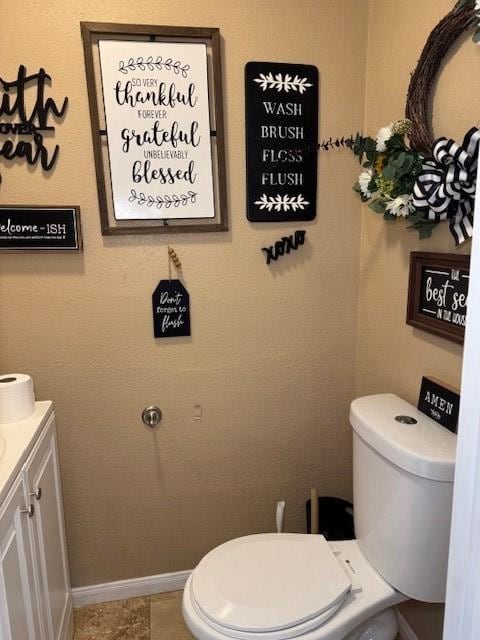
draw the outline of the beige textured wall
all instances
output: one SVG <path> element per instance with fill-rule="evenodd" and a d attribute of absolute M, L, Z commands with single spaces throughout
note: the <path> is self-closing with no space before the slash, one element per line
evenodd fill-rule
<path fill-rule="evenodd" d="M 351 495 L 350 433 L 346 414 L 354 389 L 360 225 L 359 206 L 351 189 L 357 166 L 351 157 L 327 153 L 320 158 L 317 221 L 296 226 L 307 228 L 307 244 L 302 250 L 267 269 L 260 248 L 296 225 L 250 225 L 245 218 L 244 117 L 243 69 L 249 59 L 310 63 L 319 66 L 321 83 L 320 118 L 321 134 L 330 135 L 363 127 L 367 3 L 356 0 L 245 0 L 241 2 L 186 0 L 182 2 L 63 0 L 34 0 L 2 13 L 0 24 L 0 55 L 3 77 L 10 78 L 22 62 L 32 70 L 44 65 L 53 78 L 53 97 L 70 96 L 70 110 L 54 136 L 62 148 L 57 169 L 47 177 L 22 165 L 4 169 L 0 197 L 3 203 L 80 204 L 86 252 L 77 256 L 1 256 L 0 306 L 1 370 L 29 372 L 35 379 L 38 399 L 52 398 L 56 402 L 71 572 L 74 586 L 191 568 L 208 549 L 233 536 L 273 529 L 275 500 L 287 498 L 286 530 L 304 530 L 304 501 L 311 485 L 324 494 Z M 80 20 L 220 27 L 224 41 L 223 52 L 230 229 L 229 233 L 171 237 L 139 236 L 106 239 L 100 235 L 95 177 L 79 24 Z M 167 275 L 166 242 L 172 243 L 182 260 L 192 308 L 192 338 L 153 340 L 150 296 L 159 279 Z M 155 434 L 145 429 L 139 419 L 142 408 L 154 402 L 164 409 L 163 425 Z M 194 423 L 194 403 L 203 405 L 203 423 Z"/>
<path fill-rule="evenodd" d="M 461 346 L 405 324 L 410 251 L 470 252 L 470 242 L 459 250 L 455 248 L 452 237 L 445 225 L 435 231 L 431 239 L 420 241 L 415 233 L 403 231 L 403 222 L 388 224 L 365 207 L 362 216 L 362 234 L 359 303 L 358 354 L 356 388 L 359 395 L 387 391 L 392 391 L 416 404 L 422 375 L 430 373 L 458 387 L 460 381 L 462 354 Z M 453 6 L 453 0 L 369 0 L 369 27 L 367 65 L 365 130 L 374 136 L 379 127 L 403 116 L 409 78 L 429 33 L 437 23 Z M 472 71 L 480 66 L 480 49 L 471 42 L 470 35 L 465 34 L 445 62 L 435 88 L 432 102 L 434 134 L 455 137 L 460 143 L 466 131 L 479 121 L 480 74 Z M 402 606 L 403 613 L 421 640 L 440 640 L 443 621 L 443 606 L 410 602 Z"/>
<path fill-rule="evenodd" d="M 469 241 L 460 250 L 456 249 L 447 225 L 437 228 L 429 240 L 419 241 L 417 233 L 403 230 L 404 221 L 387 224 L 365 206 L 362 215 L 362 237 L 360 277 L 357 380 L 357 394 L 392 391 L 416 404 L 422 374 L 434 374 L 444 381 L 459 386 L 462 349 L 459 345 L 405 324 L 408 279 L 410 251 L 470 252 Z M 379 127 L 403 117 L 406 94 L 410 76 L 430 31 L 453 6 L 452 0 L 430 0 L 422 2 L 415 0 L 370 0 L 366 95 L 366 131 L 375 136 Z M 480 62 L 480 51 L 465 34 L 445 63 L 435 88 L 433 104 L 434 134 L 455 137 L 460 143 L 466 131 L 479 120 L 478 99 L 480 92 L 480 75 L 471 72 Z"/>

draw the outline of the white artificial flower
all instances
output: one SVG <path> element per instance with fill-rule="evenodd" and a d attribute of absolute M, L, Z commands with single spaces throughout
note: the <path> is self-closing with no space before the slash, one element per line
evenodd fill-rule
<path fill-rule="evenodd" d="M 394 123 L 391 123 L 387 126 L 383 127 L 378 131 L 376 139 L 376 148 L 377 152 L 384 152 L 386 149 L 386 141 L 390 139 L 393 135 L 393 131 Z"/>
<path fill-rule="evenodd" d="M 386 210 L 389 214 L 402 217 L 406 217 L 413 211 L 412 196 L 408 194 L 403 194 L 390 201 L 386 206 Z"/>
<path fill-rule="evenodd" d="M 370 169 L 363 172 L 359 175 L 358 181 L 361 192 L 366 198 L 370 198 L 372 194 L 369 190 L 368 187 L 371 181 L 373 173 L 371 169 Z"/>

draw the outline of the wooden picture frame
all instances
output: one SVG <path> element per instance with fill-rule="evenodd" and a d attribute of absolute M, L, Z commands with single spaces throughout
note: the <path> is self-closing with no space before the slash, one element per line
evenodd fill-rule
<path fill-rule="evenodd" d="M 131 234 L 211 232 L 228 230 L 220 37 L 219 28 L 202 28 L 81 22 L 96 174 L 102 235 Z M 165 164 L 156 164 L 150 175 L 131 172 L 132 182 L 124 187 L 119 171 L 118 148 L 120 141 L 118 135 L 120 124 L 114 121 L 112 108 L 105 99 L 104 86 L 106 77 L 113 78 L 115 72 L 131 78 L 134 69 L 139 80 L 165 85 L 164 78 L 177 91 L 182 83 L 196 86 L 197 93 L 189 106 L 193 109 L 202 109 L 198 135 L 194 145 L 192 129 L 189 143 L 182 139 L 183 147 L 189 144 L 190 157 L 200 154 L 198 147 L 202 148 L 201 162 L 194 160 L 171 160 L 169 177 L 180 181 L 178 187 L 167 181 Z M 200 88 L 186 76 L 195 72 L 189 65 L 178 64 L 175 57 L 155 56 L 156 52 L 169 49 L 191 51 L 191 59 L 196 66 L 199 56 L 193 54 L 201 50 L 205 74 L 201 78 L 205 81 Z M 167 105 L 163 112 L 167 131 L 173 119 L 175 106 L 178 113 L 185 104 L 178 101 Z M 154 120 L 160 128 L 152 107 L 152 115 L 143 115 L 145 126 L 141 136 L 148 134 L 150 146 Z M 143 142 L 134 141 L 136 154 L 144 153 L 140 145 L 148 146 L 143 136 Z M 116 52 L 122 49 L 122 59 L 106 58 L 107 52 Z M 175 146 L 171 136 L 161 140 L 160 144 Z M 193 183 L 199 177 L 203 189 L 194 190 Z M 133 119 L 133 104 L 129 102 L 128 118 Z M 117 64 L 116 70 L 106 69 L 105 59 L 112 65 Z M 157 176 L 161 188 L 156 190 L 152 175 Z M 130 188 L 138 178 L 141 182 L 137 188 Z M 178 152 L 169 151 L 171 157 L 179 158 Z M 158 156 L 159 143 L 155 142 L 155 152 Z M 208 152 L 211 165 L 204 161 Z M 155 104 L 156 97 L 147 106 Z M 113 150 L 110 156 L 109 144 Z M 191 45 L 197 45 L 196 51 Z"/>
<path fill-rule="evenodd" d="M 470 263 L 470 256 L 466 254 L 459 254 L 420 252 L 411 252 L 406 323 L 412 326 L 445 338 L 463 345 L 464 337 Z"/>

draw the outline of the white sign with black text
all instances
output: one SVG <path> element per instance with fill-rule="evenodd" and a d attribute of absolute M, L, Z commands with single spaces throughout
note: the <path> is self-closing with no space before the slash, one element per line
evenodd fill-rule
<path fill-rule="evenodd" d="M 114 209 L 116 220 L 198 218 L 211 218 L 215 216 L 213 184 L 207 64 L 207 49 L 205 43 L 152 42 L 100 40 L 99 47 Z"/>

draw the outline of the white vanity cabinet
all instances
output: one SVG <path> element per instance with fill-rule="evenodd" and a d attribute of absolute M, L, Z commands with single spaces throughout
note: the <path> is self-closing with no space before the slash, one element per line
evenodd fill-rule
<path fill-rule="evenodd" d="M 63 513 L 54 417 L 51 407 L 51 403 L 36 403 L 50 407 L 24 452 L 25 458 L 15 470 L 14 478 L 0 507 L 0 640 L 71 640 L 73 634 L 72 607 L 65 539 Z M 0 430 L 0 434 L 5 441 L 5 450 L 9 450 L 9 428 L 6 435 Z M 20 427 L 27 420 L 15 424 Z"/>
<path fill-rule="evenodd" d="M 39 610 L 31 544 L 30 525 L 28 521 L 28 516 L 24 511 L 26 503 L 25 496 L 25 490 L 22 474 L 15 481 L 5 501 L 0 508 L 0 570 L 1 574 L 0 595 L 0 617 L 1 627 L 0 636 L 2 640 L 27 640 L 39 638 L 43 638 Z"/>

